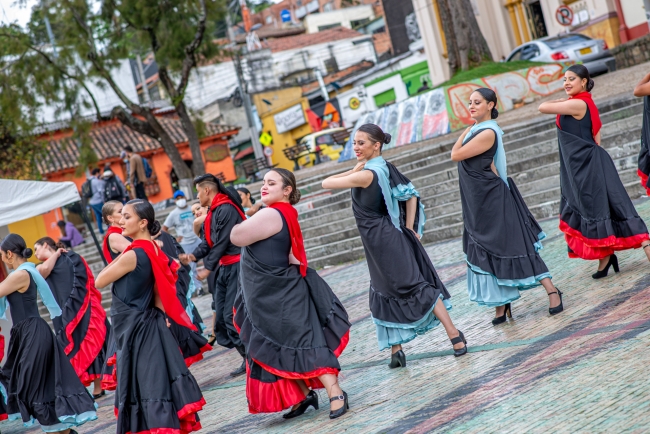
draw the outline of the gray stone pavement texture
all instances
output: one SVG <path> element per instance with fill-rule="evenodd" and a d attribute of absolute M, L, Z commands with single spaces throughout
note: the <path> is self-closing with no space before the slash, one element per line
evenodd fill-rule
<path fill-rule="evenodd" d="M 369 279 L 365 260 L 320 271 L 346 306 L 352 323 L 350 344 L 340 358 L 342 368 L 340 383 L 350 396 L 350 412 L 337 421 L 329 421 L 325 391 L 319 391 L 321 409 L 286 422 L 280 414 L 248 415 L 243 378 L 231 379 L 227 373 L 240 363 L 236 351 L 217 348 L 190 369 L 202 387 L 207 404 L 200 414 L 204 432 L 272 433 L 307 432 L 419 433 L 424 432 L 466 433 L 527 432 L 644 433 L 650 431 L 650 379 L 646 373 L 650 353 L 650 265 L 641 250 L 620 251 L 621 273 L 596 281 L 590 277 L 597 265 L 595 261 L 569 260 L 556 217 L 540 222 L 547 235 L 542 255 L 553 275 L 555 284 L 564 292 L 565 312 L 552 318 L 548 313 L 548 298 L 541 287 L 523 292 L 521 299 L 512 304 L 514 319 L 494 328 L 490 322 L 495 311 L 469 303 L 466 291 L 466 268 L 460 239 L 428 246 L 427 250 L 452 296 L 453 308 L 450 313 L 456 325 L 467 337 L 470 354 L 455 359 L 443 328 L 439 327 L 404 346 L 408 361 L 406 369 L 390 370 L 386 366 L 390 352 L 379 352 L 367 304 Z M 114 433 L 115 427 L 112 404 L 113 393 L 99 400 L 98 420 L 80 427 L 79 433 Z M 37 433 L 40 427 L 24 428 L 17 422 L 2 422 L 0 426 L 2 433 Z M 641 216 L 650 222 L 650 199 L 641 199 L 635 203 Z M 209 297 L 196 300 L 203 315 L 209 316 Z"/>

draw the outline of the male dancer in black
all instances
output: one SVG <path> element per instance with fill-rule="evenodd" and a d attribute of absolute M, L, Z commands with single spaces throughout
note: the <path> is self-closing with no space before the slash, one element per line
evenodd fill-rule
<path fill-rule="evenodd" d="M 210 208 L 204 223 L 202 242 L 192 253 L 180 256 L 179 259 L 185 264 L 203 259 L 211 292 L 213 293 L 215 310 L 217 314 L 214 324 L 214 334 L 218 344 L 227 348 L 236 348 L 244 360 L 239 368 L 231 373 L 231 377 L 245 374 L 245 350 L 233 323 L 233 306 L 238 287 L 239 273 L 240 248 L 231 243 L 230 236 L 233 227 L 246 219 L 238 197 L 227 190 L 217 178 L 209 173 L 195 178 L 194 183 L 198 192 L 198 198 L 202 206 Z"/>

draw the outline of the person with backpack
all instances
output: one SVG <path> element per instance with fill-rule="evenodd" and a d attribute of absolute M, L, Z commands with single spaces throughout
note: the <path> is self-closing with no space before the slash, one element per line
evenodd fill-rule
<path fill-rule="evenodd" d="M 91 172 L 91 176 L 82 187 L 82 194 L 88 201 L 88 203 L 92 210 L 96 218 L 97 224 L 100 234 L 104 235 L 104 230 L 102 222 L 102 208 L 105 202 L 104 197 L 105 181 L 99 178 L 100 168 L 94 168 Z"/>
<path fill-rule="evenodd" d="M 148 177 L 152 175 L 152 170 L 148 163 L 140 155 L 136 154 L 130 146 L 125 146 L 124 149 L 129 160 L 129 175 L 128 182 L 131 186 L 136 198 L 146 200 L 148 200 L 145 191 L 144 184 Z M 146 169 L 148 166 L 148 172 Z"/>
<path fill-rule="evenodd" d="M 105 170 L 102 176 L 105 182 L 104 193 L 104 197 L 105 203 L 113 200 L 121 202 L 123 204 L 125 204 L 128 198 L 128 194 L 124 185 L 117 175 L 116 175 L 110 170 Z"/>

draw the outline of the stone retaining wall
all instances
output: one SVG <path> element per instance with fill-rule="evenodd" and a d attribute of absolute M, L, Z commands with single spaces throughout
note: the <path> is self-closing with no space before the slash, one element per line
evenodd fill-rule
<path fill-rule="evenodd" d="M 610 51 L 616 60 L 616 65 L 617 69 L 621 69 L 626 68 L 650 61 L 650 34 L 649 34 L 642 37 L 620 45 L 610 50 Z"/>

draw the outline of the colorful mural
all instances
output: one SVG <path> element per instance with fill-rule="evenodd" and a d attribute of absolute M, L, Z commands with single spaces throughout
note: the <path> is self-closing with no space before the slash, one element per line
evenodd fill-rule
<path fill-rule="evenodd" d="M 355 125 L 355 129 L 366 123 L 374 123 L 393 136 L 391 144 L 383 146 L 385 149 L 417 142 L 449 133 L 472 124 L 467 107 L 470 94 L 476 89 L 482 87 L 489 87 L 497 93 L 498 101 L 498 111 L 503 112 L 508 111 L 520 105 L 531 103 L 539 98 L 556 92 L 563 87 L 563 73 L 570 64 L 556 63 L 496 75 L 435 89 L 431 91 L 362 116 Z M 353 134 L 339 160 L 343 161 L 353 158 L 352 142 Z"/>

